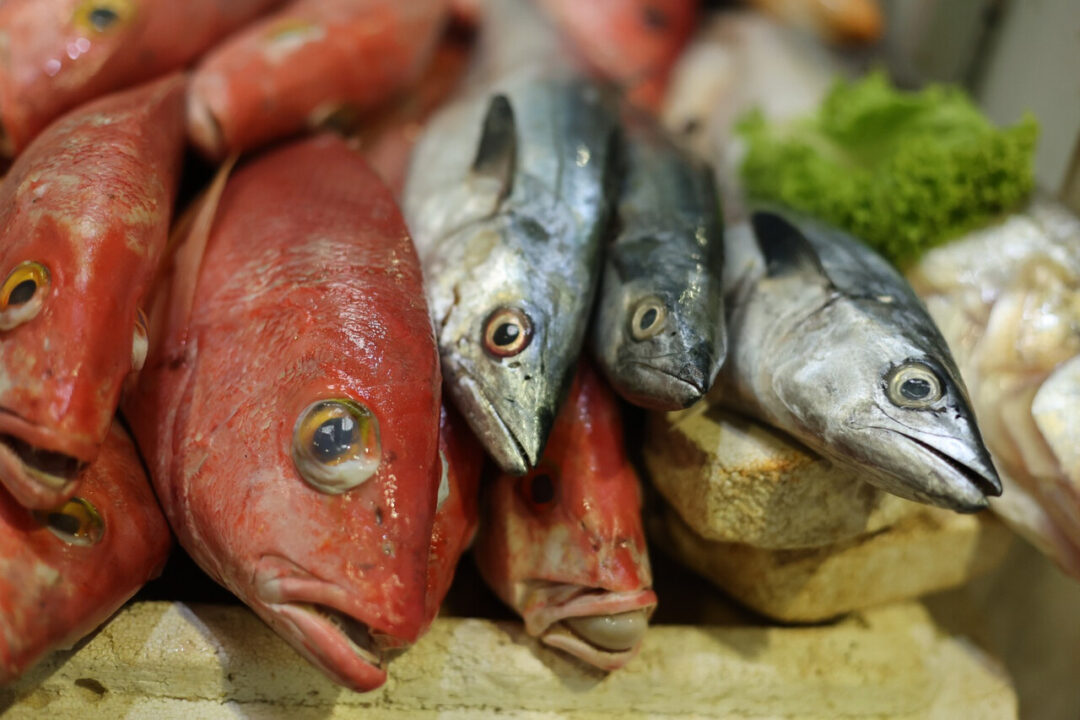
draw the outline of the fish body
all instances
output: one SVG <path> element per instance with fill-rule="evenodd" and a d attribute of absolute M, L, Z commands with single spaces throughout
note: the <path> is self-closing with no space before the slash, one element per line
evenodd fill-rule
<path fill-rule="evenodd" d="M 200 263 L 179 260 L 199 237 L 199 219 L 177 250 L 177 262 L 162 289 L 168 300 L 153 311 L 151 354 L 126 408 L 169 521 L 186 551 L 212 577 L 237 595 L 301 654 L 338 683 L 362 692 L 383 684 L 389 655 L 415 641 L 424 621 L 429 549 L 441 470 L 439 459 L 440 381 L 438 358 L 422 287 L 421 271 L 405 225 L 390 193 L 358 155 L 337 137 L 322 136 L 285 146 L 251 161 L 231 175 L 217 202 Z M 186 273 L 198 273 L 189 308 L 174 306 L 185 301 Z"/>
<path fill-rule="evenodd" d="M 758 211 L 749 225 L 726 232 L 729 270 L 725 279 L 730 353 L 710 396 L 713 401 L 755 416 L 788 433 L 831 460 L 863 471 L 868 482 L 900 497 L 970 513 L 987 506 L 987 497 L 1001 494 L 1001 486 L 970 407 L 967 391 L 943 337 L 908 284 L 884 259 L 850 236 L 788 211 Z"/>
<path fill-rule="evenodd" d="M 0 687 L 10 683 L 52 650 L 70 647 L 103 623 L 144 584 L 161 573 L 171 546 L 171 533 L 150 487 L 135 447 L 117 422 L 112 425 L 97 459 L 88 467 L 77 497 L 49 511 L 30 511 L 0 488 Z"/>
<path fill-rule="evenodd" d="M 597 88 L 575 77 L 545 77 L 514 75 L 490 89 L 455 103 L 431 120 L 414 153 L 404 196 L 404 210 L 421 257 L 449 395 L 490 455 L 505 471 L 523 473 L 538 461 L 582 345 L 599 268 L 600 239 L 610 212 L 610 167 L 616 120 Z"/>
<path fill-rule="evenodd" d="M 392 96 L 417 78 L 430 58 L 448 13 L 447 0 L 416 0 L 393 2 L 386 0 L 295 0 L 277 13 L 245 28 L 208 54 L 195 71 L 190 88 L 188 108 L 189 134 L 196 146 L 209 157 L 219 158 L 230 152 L 246 150 L 328 120 L 335 113 L 364 111 Z"/>
<path fill-rule="evenodd" d="M 483 450 L 459 415 L 451 408 L 443 407 L 440 428 L 440 461 L 443 465 L 442 481 L 440 485 L 429 556 L 427 601 L 425 614 L 427 625 L 434 620 L 451 585 L 459 559 L 474 539 L 478 523 L 480 478 L 484 462 Z"/>
<path fill-rule="evenodd" d="M 0 186 L 0 359 L 0 480 L 21 504 L 34 508 L 56 507 L 76 491 L 78 468 L 94 459 L 109 430 L 125 378 L 146 359 L 146 327 L 137 317 L 163 256 L 179 173 L 183 139 L 184 78 L 177 75 L 90 102 L 55 122 L 20 155 Z"/>
<path fill-rule="evenodd" d="M 539 0 L 539 4 L 545 9 L 561 32 L 569 38 L 584 64 L 601 77 L 613 82 L 623 90 L 630 102 L 653 111 L 658 109 L 665 93 L 668 77 L 681 51 L 689 40 L 697 19 L 699 2 L 695 0 L 593 0 L 589 2 L 578 2 L 574 0 Z"/>
<path fill-rule="evenodd" d="M 624 125 L 623 161 L 620 165 L 621 187 L 615 213 L 617 231 L 606 247 L 605 268 L 596 318 L 592 327 L 592 348 L 602 370 L 618 393 L 632 403 L 659 410 L 685 408 L 702 397 L 711 386 L 726 356 L 722 279 L 723 267 L 723 232 L 717 193 L 709 167 L 688 157 L 644 117 L 631 117 Z"/>
<path fill-rule="evenodd" d="M 155 0 L 6 0 L 0 4 L 0 44 L 4 58 L 0 65 L 0 154 L 19 154 L 35 135 L 61 114 L 87 101 L 183 67 L 224 36 L 281 2 L 281 0 L 186 0 L 180 3 Z"/>
<path fill-rule="evenodd" d="M 641 498 L 638 478 L 625 453 L 617 399 L 596 371 L 583 361 L 579 366 L 571 394 L 561 411 L 540 465 L 524 477 L 502 474 L 482 490 L 480 531 L 473 551 L 481 574 L 497 595 L 523 618 L 528 633 L 601 669 L 612 670 L 623 666 L 636 655 L 656 603 L 641 517 Z"/>
<path fill-rule="evenodd" d="M 1001 474 L 1005 492 L 990 502 L 992 510 L 1059 564 L 1070 575 L 1080 578 L 1080 406 L 1080 265 L 1080 219 L 1056 202 L 1038 196 L 1026 207 L 1003 220 L 928 251 L 909 272 L 909 279 L 946 337 L 967 384 L 987 446 Z"/>

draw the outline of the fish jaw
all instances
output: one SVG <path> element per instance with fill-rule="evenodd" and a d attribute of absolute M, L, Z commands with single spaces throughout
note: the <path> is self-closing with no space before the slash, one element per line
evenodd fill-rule
<path fill-rule="evenodd" d="M 493 403 L 486 396 L 476 381 L 466 375 L 460 375 L 444 366 L 444 373 L 448 380 L 447 387 L 457 406 L 489 454 L 504 471 L 516 475 L 522 475 L 535 466 L 540 457 L 553 423 L 554 412 L 542 409 L 534 416 L 529 416 L 520 412 L 516 405 L 512 405 L 507 413 L 506 403 Z"/>
<path fill-rule="evenodd" d="M 26 421 L 10 411 L 0 408 L 0 481 L 22 506 L 33 509 L 46 509 L 58 506 L 70 498 L 77 490 L 81 475 L 86 466 L 84 459 L 92 459 L 98 453 L 98 445 L 89 438 L 55 433 Z"/>
<path fill-rule="evenodd" d="M 621 668 L 637 655 L 651 615 L 657 603 L 655 592 L 649 589 L 620 592 L 571 584 L 556 584 L 540 581 L 527 581 L 518 584 L 514 594 L 519 600 L 517 609 L 523 618 L 527 632 L 546 644 L 568 653 L 595 667 L 609 671 Z M 617 626 L 613 632 L 603 633 L 588 630 L 588 623 L 608 622 Z"/>
<path fill-rule="evenodd" d="M 256 564 L 253 607 L 298 651 L 339 683 L 358 692 L 373 690 L 385 683 L 387 656 L 406 649 L 415 638 L 406 638 L 379 631 L 377 618 L 366 618 L 352 596 L 342 587 L 319 579 L 291 561 L 275 555 L 266 555 Z"/>
<path fill-rule="evenodd" d="M 710 358 L 694 357 L 679 368 L 670 370 L 638 360 L 629 361 L 617 368 L 618 379 L 612 379 L 612 383 L 624 398 L 636 405 L 654 410 L 663 411 L 684 409 L 699 401 L 708 391 L 720 367 Z"/>

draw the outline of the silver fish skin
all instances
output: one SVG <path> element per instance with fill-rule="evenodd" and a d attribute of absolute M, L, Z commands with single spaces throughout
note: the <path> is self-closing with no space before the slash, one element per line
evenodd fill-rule
<path fill-rule="evenodd" d="M 615 212 L 617 230 L 608 245 L 598 307 L 591 335 L 593 351 L 612 386 L 629 402 L 655 410 L 673 410 L 688 407 L 709 391 L 726 356 L 726 335 L 722 283 L 723 261 L 723 232 L 718 197 L 711 168 L 683 153 L 650 119 L 625 113 L 620 171 L 621 185 Z"/>
<path fill-rule="evenodd" d="M 573 75 L 539 76 L 532 71 L 507 77 L 489 89 L 462 100 L 433 118 L 415 149 L 403 197 L 403 209 L 420 256 L 441 356 L 446 391 L 493 459 L 505 472 L 522 474 L 538 462 L 559 407 L 568 390 L 583 342 L 599 272 L 601 233 L 611 213 L 611 161 L 617 122 L 599 88 Z"/>
<path fill-rule="evenodd" d="M 867 481 L 900 497 L 961 512 L 975 512 L 988 506 L 987 496 L 1001 495 L 1001 483 L 977 427 L 965 387 L 944 338 L 906 281 L 882 258 L 864 244 L 842 232 L 791 212 L 768 209 L 753 213 L 751 222 L 726 231 L 727 268 L 724 272 L 730 353 L 709 399 L 755 416 L 785 431 L 827 459 L 865 471 Z"/>

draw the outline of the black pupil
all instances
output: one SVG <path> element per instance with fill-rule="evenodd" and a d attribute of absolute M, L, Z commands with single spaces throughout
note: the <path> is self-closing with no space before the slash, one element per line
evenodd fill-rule
<path fill-rule="evenodd" d="M 332 418 L 322 423 L 315 432 L 312 442 L 314 453 L 320 461 L 331 461 L 338 458 L 350 450 L 358 439 L 358 424 L 352 416 L 345 416 Z"/>
<path fill-rule="evenodd" d="M 910 400 L 922 400 L 926 398 L 930 395 L 932 388 L 931 384 L 928 380 L 921 378 L 912 378 L 903 382 L 900 388 L 901 395 Z"/>
<path fill-rule="evenodd" d="M 493 340 L 496 345 L 501 347 L 509 345 L 513 343 L 519 337 L 521 330 L 516 324 L 510 322 L 506 322 L 499 325 L 496 329 L 493 335 Z"/>
<path fill-rule="evenodd" d="M 8 305 L 20 305 L 29 301 L 35 293 L 37 288 L 37 283 L 32 279 L 26 279 L 18 284 L 10 293 L 8 301 Z"/>
<path fill-rule="evenodd" d="M 647 5 L 644 10 L 643 16 L 645 24 L 650 28 L 656 30 L 664 30 L 668 25 L 668 19 L 665 13 L 661 10 L 651 5 Z"/>
<path fill-rule="evenodd" d="M 98 30 L 105 30 L 111 25 L 119 19 L 118 14 L 112 9 L 101 7 L 92 9 L 88 16 L 90 23 Z"/>
<path fill-rule="evenodd" d="M 639 324 L 640 330 L 646 330 L 652 326 L 656 321 L 659 312 L 654 308 L 650 308 L 642 314 Z"/>
<path fill-rule="evenodd" d="M 49 526 L 58 532 L 73 536 L 77 536 L 80 529 L 80 521 L 76 518 L 72 516 L 57 512 L 48 514 L 48 522 Z"/>
<path fill-rule="evenodd" d="M 532 500 L 535 504 L 546 504 L 550 502 L 554 499 L 554 485 L 549 475 L 545 474 L 535 476 L 532 480 L 530 489 Z"/>

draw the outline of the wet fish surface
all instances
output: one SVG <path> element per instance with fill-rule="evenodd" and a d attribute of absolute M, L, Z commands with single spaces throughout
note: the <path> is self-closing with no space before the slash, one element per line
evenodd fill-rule
<path fill-rule="evenodd" d="M 31 511 L 21 506 L 0 487 L 0 687 L 10 683 L 53 650 L 71 647 L 114 614 L 141 586 L 161 573 L 172 545 L 168 524 L 156 501 L 134 444 L 117 422 L 112 425 L 98 457 L 89 467 L 77 496 L 48 511 Z"/>
<path fill-rule="evenodd" d="M 599 268 L 601 235 L 610 216 L 610 166 L 617 125 L 609 105 L 597 87 L 573 75 L 539 76 L 531 72 L 514 75 L 447 108 L 432 119 L 414 153 L 404 195 L 404 210 L 421 259 L 448 393 L 491 457 L 506 471 L 521 474 L 537 463 L 558 409 L 572 379 L 573 366 L 583 342 Z"/>
<path fill-rule="evenodd" d="M 76 493 L 80 469 L 95 458 L 110 428 L 125 380 L 145 362 L 148 332 L 140 315 L 165 249 L 179 175 L 183 138 L 184 77 L 175 75 L 86 104 L 53 123 L 18 157 L 0 187 L 0 365 L 0 480 L 18 501 L 30 508 L 55 507 Z"/>
<path fill-rule="evenodd" d="M 656 603 L 641 514 L 642 500 L 639 479 L 625 452 L 618 401 L 597 371 L 582 359 L 569 397 L 562 409 L 540 465 L 522 478 L 503 474 L 482 488 L 481 523 L 473 553 L 482 576 L 495 593 L 523 618 L 527 633 L 602 670 L 620 669 L 637 654 Z"/>
<path fill-rule="evenodd" d="M 416 640 L 425 620 L 429 552 L 442 467 L 439 460 L 440 384 L 438 357 L 423 291 L 420 266 L 392 195 L 358 155 L 337 137 L 321 136 L 288 145 L 250 161 L 229 178 L 217 201 L 202 203 L 152 310 L 151 354 L 125 407 L 167 516 L 182 545 L 208 574 L 237 595 L 294 648 L 336 682 L 361 692 L 384 684 L 388 660 Z"/>
<path fill-rule="evenodd" d="M 605 268 L 591 337 L 593 350 L 602 370 L 619 394 L 632 403 L 657 410 L 673 410 L 686 407 L 700 399 L 712 385 L 727 353 L 723 294 L 723 231 L 718 198 L 711 168 L 687 156 L 647 118 L 636 114 L 625 117 L 620 167 L 621 187 L 615 213 L 615 232 L 605 248 Z"/>
<path fill-rule="evenodd" d="M 754 212 L 750 224 L 728 229 L 726 283 L 730 352 L 709 399 L 771 423 L 831 460 L 866 471 L 866 481 L 906 499 L 971 513 L 987 506 L 987 496 L 1001 495 L 1001 484 L 976 425 L 966 389 L 944 338 L 906 281 L 882 258 L 851 236 L 794 213 L 768 209 Z"/>

